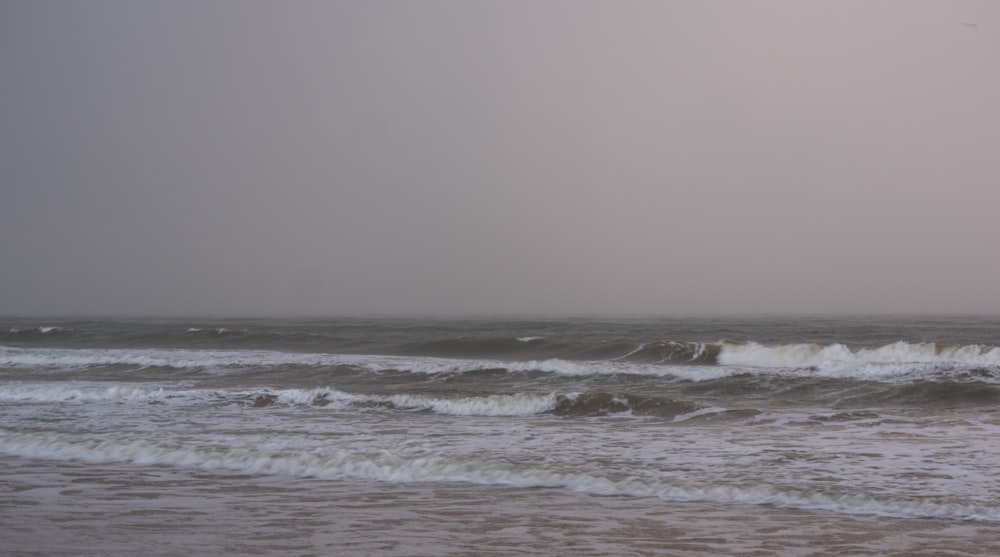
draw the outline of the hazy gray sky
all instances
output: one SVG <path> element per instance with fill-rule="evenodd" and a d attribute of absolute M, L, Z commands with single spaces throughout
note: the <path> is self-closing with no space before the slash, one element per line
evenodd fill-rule
<path fill-rule="evenodd" d="M 0 314 L 331 314 L 354 313 L 1000 312 L 1000 2 L 990 1 L 472 1 L 84 1 L 4 0 L 0 13 Z"/>

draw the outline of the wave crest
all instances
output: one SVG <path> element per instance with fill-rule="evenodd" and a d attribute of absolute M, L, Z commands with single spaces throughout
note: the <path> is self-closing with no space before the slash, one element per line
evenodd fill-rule
<path fill-rule="evenodd" d="M 821 345 L 813 344 L 796 344 L 769 346 L 756 343 L 722 343 L 717 363 L 726 366 L 774 369 L 794 369 L 809 368 L 828 376 L 878 379 L 928 370 L 951 370 L 981 368 L 1000 368 L 1000 348 L 986 345 L 954 345 L 931 343 L 916 343 L 898 342 L 880 347 L 852 349 L 842 344 Z"/>

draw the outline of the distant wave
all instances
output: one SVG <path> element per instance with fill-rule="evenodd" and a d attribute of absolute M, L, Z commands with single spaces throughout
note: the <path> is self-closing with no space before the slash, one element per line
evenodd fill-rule
<path fill-rule="evenodd" d="M 446 358 L 521 360 L 541 360 L 556 359 L 586 361 L 621 359 L 626 361 L 695 364 L 699 363 L 712 364 L 717 346 L 712 343 L 694 343 L 671 341 L 639 342 L 624 339 L 578 340 L 565 336 L 552 338 L 546 335 L 513 333 L 509 336 L 464 336 L 420 339 L 396 338 L 391 341 L 374 337 L 370 339 L 378 348 L 375 353 Z M 341 352 L 345 341 L 342 335 L 320 333 L 308 328 L 304 330 L 272 328 L 252 329 L 214 325 L 182 325 L 172 328 L 145 324 L 111 332 L 57 327 L 15 327 L 0 330 L 0 344 L 28 346 L 35 342 L 45 346 L 53 341 L 50 337 L 57 333 L 60 340 L 73 343 L 78 348 L 88 347 L 93 349 L 128 346 L 139 349 L 160 348 L 177 348 L 215 350 L 241 349 L 286 351 L 300 348 L 311 351 Z M 355 338 L 350 344 L 359 342 Z"/>
<path fill-rule="evenodd" d="M 656 497 L 669 501 L 694 501 L 727 504 L 765 505 L 790 508 L 825 510 L 840 513 L 897 517 L 958 519 L 1000 522 L 1000 509 L 994 506 L 925 497 L 883 497 L 852 491 L 790 489 L 763 484 L 704 484 L 675 480 L 662 473 L 627 477 L 618 479 L 595 474 L 584 469 L 558 469 L 539 464 L 532 466 L 515 464 L 502 459 L 490 459 L 453 455 L 417 455 L 380 450 L 364 452 L 338 449 L 282 451 L 223 445 L 187 445 L 150 439 L 112 439 L 51 432 L 24 432 L 0 429 L 0 453 L 25 458 L 78 461 L 97 464 L 127 463 L 252 474 L 268 474 L 395 483 L 434 482 L 455 482 L 503 486 L 560 488 L 593 495 Z"/>
<path fill-rule="evenodd" d="M 577 360 L 558 358 L 516 360 L 403 355 L 372 355 L 254 350 L 209 350 L 154 348 L 138 349 L 108 348 L 23 348 L 0 346 L 0 368 L 26 369 L 31 368 L 72 372 L 97 367 L 120 366 L 128 368 L 169 368 L 221 373 L 286 366 L 350 367 L 371 372 L 403 372 L 433 374 L 496 371 L 512 373 L 550 373 L 564 375 L 600 375 L 629 374 L 689 381 L 706 381 L 741 375 L 772 375 L 802 377 L 821 377 L 895 382 L 920 380 L 933 381 L 946 380 L 1000 383 L 1000 348 L 986 345 L 955 345 L 899 342 L 875 348 L 850 348 L 841 344 L 822 345 L 808 344 L 769 345 L 723 341 L 718 343 L 659 343 L 639 346 L 611 358 L 598 360 Z"/>
<path fill-rule="evenodd" d="M 81 349 L 17 348 L 0 346 L 0 367 L 58 369 L 73 371 L 102 366 L 129 366 L 137 368 L 161 367 L 181 369 L 213 370 L 223 372 L 229 368 L 240 369 L 285 366 L 350 366 L 375 372 L 394 371 L 429 374 L 471 372 L 489 370 L 498 370 L 510 372 L 542 372 L 572 375 L 631 373 L 646 375 L 667 376 L 679 370 L 668 366 L 652 366 L 632 365 L 626 362 L 591 362 L 556 359 L 516 361 L 409 356 L 299 353 L 257 350 L 238 350 L 234 351 L 170 349 Z"/>
<path fill-rule="evenodd" d="M 56 326 L 38 326 L 36 327 L 31 327 L 27 328 L 19 327 L 10 327 L 6 332 L 11 335 L 30 335 L 39 334 L 44 335 L 52 333 L 62 333 L 73 332 L 70 330 Z"/>
<path fill-rule="evenodd" d="M 17 348 L 0 346 L 0 367 L 27 367 L 58 368 L 77 370 L 95 366 L 116 366 L 190 368 L 204 368 L 234 366 L 273 365 L 284 363 L 308 365 L 313 364 L 322 365 L 329 362 L 323 355 L 317 355 L 248 350 L 244 351 L 193 350 L 175 349 L 117 349 Z"/>

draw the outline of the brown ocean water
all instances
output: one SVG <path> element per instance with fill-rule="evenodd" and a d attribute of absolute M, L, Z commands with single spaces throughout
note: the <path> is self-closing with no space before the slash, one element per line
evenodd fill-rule
<path fill-rule="evenodd" d="M 760 317 L 512 319 L 53 320 L 8 319 L 0 322 L 0 553 L 7 555 L 552 555 L 992 555 L 1000 552 L 996 528 L 1000 522 L 1000 350 L 996 349 L 1000 318 L 963 316 L 889 317 Z"/>

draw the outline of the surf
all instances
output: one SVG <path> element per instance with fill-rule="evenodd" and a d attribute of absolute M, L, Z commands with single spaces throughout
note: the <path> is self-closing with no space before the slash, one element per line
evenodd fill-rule
<path fill-rule="evenodd" d="M 763 484 L 704 484 L 673 479 L 668 475 L 645 475 L 614 478 L 580 469 L 554 469 L 540 465 L 531 466 L 458 455 L 417 455 L 384 450 L 362 451 L 342 449 L 278 451 L 222 445 L 190 445 L 143 439 L 111 439 L 44 432 L 19 432 L 0 429 L 0 453 L 23 458 L 64 460 L 98 464 L 116 463 L 147 466 L 172 466 L 199 470 L 339 480 L 402 483 L 466 483 L 497 486 L 564 489 L 597 496 L 655 497 L 667 501 L 771 506 L 826 511 L 844 514 L 874 515 L 905 518 L 935 518 L 1000 522 L 1000 508 L 975 503 L 934 497 L 883 497 L 850 491 L 793 489 Z"/>

